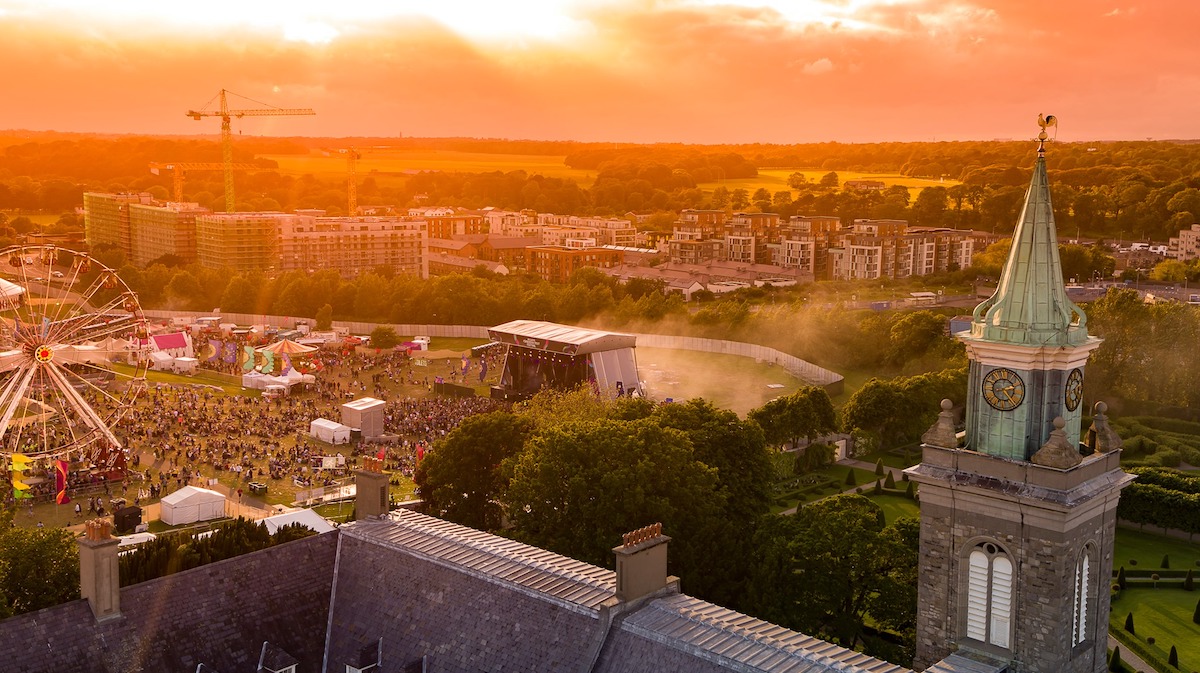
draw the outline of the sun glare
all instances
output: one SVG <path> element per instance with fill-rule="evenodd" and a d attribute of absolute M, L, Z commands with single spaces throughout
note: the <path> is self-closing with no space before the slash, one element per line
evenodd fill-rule
<path fill-rule="evenodd" d="M 0 9 L 0 17 L 7 13 L 53 20 L 66 15 L 91 22 L 108 22 L 120 25 L 155 23 L 176 28 L 195 29 L 245 28 L 312 44 L 325 44 L 358 30 L 377 26 L 381 21 L 421 19 L 434 22 L 463 37 L 487 41 L 532 38 L 559 41 L 584 27 L 584 22 L 572 16 L 572 8 L 579 5 L 578 0 L 522 0 L 519 4 L 503 3 L 492 0 L 413 0 L 406 2 L 379 2 L 333 3 L 310 0 L 208 0 L 192 3 L 163 2 L 159 0 L 124 0 L 120 2 L 99 4 L 88 0 L 5 0 L 8 10 Z"/>

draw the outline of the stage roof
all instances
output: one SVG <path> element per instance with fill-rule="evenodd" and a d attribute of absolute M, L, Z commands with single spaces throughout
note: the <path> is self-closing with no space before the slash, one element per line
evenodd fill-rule
<path fill-rule="evenodd" d="M 574 355 L 635 347 L 636 336 L 632 335 L 594 330 L 541 321 L 515 320 L 489 329 L 488 334 L 493 341 L 535 349 Z"/>

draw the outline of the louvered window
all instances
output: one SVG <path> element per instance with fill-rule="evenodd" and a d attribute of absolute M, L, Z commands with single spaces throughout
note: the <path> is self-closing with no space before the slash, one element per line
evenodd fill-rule
<path fill-rule="evenodd" d="M 1089 600 L 1091 592 L 1090 582 L 1091 548 L 1085 546 L 1076 565 L 1074 589 L 1073 614 L 1073 632 L 1072 645 L 1078 645 L 1087 639 L 1087 631 Z"/>
<path fill-rule="evenodd" d="M 1009 648 L 1012 618 L 1013 564 L 995 544 L 986 543 L 973 550 L 968 557 L 966 599 L 966 637 L 1003 648 Z"/>

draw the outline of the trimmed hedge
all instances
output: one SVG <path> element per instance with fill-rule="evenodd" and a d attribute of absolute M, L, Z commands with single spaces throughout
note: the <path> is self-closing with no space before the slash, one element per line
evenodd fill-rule
<path fill-rule="evenodd" d="M 1136 523 L 1146 524 L 1193 533 L 1200 533 L 1200 475 L 1186 475 L 1177 471 L 1152 468 L 1133 468 L 1129 471 L 1139 478 L 1123 490 L 1118 507 L 1118 517 Z"/>

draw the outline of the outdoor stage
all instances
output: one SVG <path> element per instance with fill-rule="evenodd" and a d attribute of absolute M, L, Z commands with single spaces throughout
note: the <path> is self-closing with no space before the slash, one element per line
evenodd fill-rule
<path fill-rule="evenodd" d="M 488 329 L 489 338 L 507 347 L 500 383 L 490 389 L 493 399 L 525 400 L 544 388 L 567 390 L 585 383 L 593 384 L 598 390 L 619 396 L 644 394 L 638 374 L 634 352 L 636 338 L 632 335 L 587 329 L 540 321 L 516 320 Z"/>

